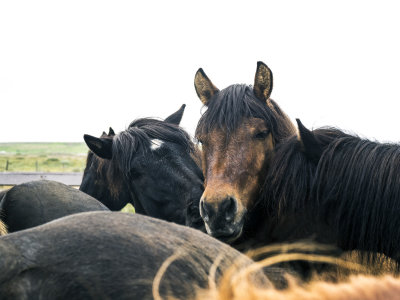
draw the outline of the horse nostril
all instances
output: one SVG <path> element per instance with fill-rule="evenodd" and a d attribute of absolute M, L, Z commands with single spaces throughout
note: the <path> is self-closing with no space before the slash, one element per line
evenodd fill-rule
<path fill-rule="evenodd" d="M 230 222 L 234 219 L 237 208 L 237 200 L 233 197 L 228 197 L 222 202 L 220 207 L 222 212 L 224 212 L 226 221 Z"/>
<path fill-rule="evenodd" d="M 205 221 L 209 221 L 210 214 L 212 213 L 212 209 L 210 205 L 209 205 L 203 200 L 201 200 L 200 205 L 200 211 L 202 216 L 204 220 Z"/>

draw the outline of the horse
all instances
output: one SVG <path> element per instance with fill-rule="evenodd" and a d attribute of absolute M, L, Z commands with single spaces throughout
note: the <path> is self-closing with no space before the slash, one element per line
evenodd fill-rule
<path fill-rule="evenodd" d="M 2 299 L 93 299 L 154 299 L 173 297 L 180 299 L 192 299 L 197 288 L 206 288 L 210 285 L 217 284 L 224 272 L 233 265 L 240 269 L 253 264 L 252 260 L 229 246 L 197 230 L 184 226 L 138 214 L 131 214 L 119 212 L 86 212 L 65 217 L 34 228 L 0 237 L 0 292 Z M 284 273 L 274 268 L 255 273 L 252 277 L 256 286 L 272 286 L 273 281 L 284 281 Z"/>
<path fill-rule="evenodd" d="M 355 136 L 349 136 L 333 141 L 321 154 L 312 187 L 311 202 L 317 220 L 331 230 L 331 234 L 335 239 L 338 246 L 342 249 L 355 249 L 367 251 L 374 253 L 382 253 L 400 262 L 400 220 L 398 216 L 400 209 L 400 145 L 391 143 L 380 143 Z"/>
<path fill-rule="evenodd" d="M 204 185 L 205 189 L 200 201 L 200 213 L 205 223 L 206 229 L 209 234 L 228 243 L 233 243 L 241 237 L 250 233 L 258 220 L 247 217 L 260 195 L 262 183 L 269 165 L 274 156 L 274 148 L 296 132 L 295 126 L 275 101 L 270 98 L 273 85 L 273 76 L 271 70 L 262 62 L 258 62 L 253 86 L 242 84 L 232 85 L 220 91 L 214 85 L 201 68 L 197 72 L 194 80 L 196 93 L 207 109 L 200 119 L 196 129 L 196 138 L 202 146 L 202 167 L 205 179 Z"/>
<path fill-rule="evenodd" d="M 37 226 L 62 217 L 80 212 L 95 211 L 109 211 L 105 206 L 94 198 L 74 188 L 58 182 L 46 180 L 38 180 L 17 185 L 8 190 L 0 201 L 0 217 L 6 228 L 9 233 Z"/>
<path fill-rule="evenodd" d="M 96 155 L 91 158 L 98 164 L 97 171 L 91 170 L 92 181 L 99 177 L 103 178 L 107 188 L 117 199 L 120 192 L 126 190 L 130 195 L 129 202 L 133 204 L 137 213 L 144 214 L 180 224 L 186 224 L 204 231 L 204 225 L 199 213 L 198 204 L 203 191 L 203 175 L 196 158 L 196 149 L 189 136 L 179 125 L 185 106 L 184 104 L 180 109 L 163 121 L 149 118 L 138 119 L 132 122 L 127 129 L 112 137 L 95 137 L 88 135 L 84 135 L 84 140 L 91 151 Z M 93 194 L 89 189 L 90 185 L 83 185 L 80 190 Z M 88 182 L 84 177 L 83 183 Z"/>
<path fill-rule="evenodd" d="M 258 223 L 259 233 L 252 237 L 256 244 L 291 241 L 306 238 L 310 238 L 322 243 L 335 245 L 340 251 L 359 250 L 361 256 L 367 257 L 370 263 L 375 263 L 382 254 L 399 262 L 400 221 L 397 215 L 400 208 L 400 174 L 397 170 L 400 166 L 400 146 L 396 144 L 380 143 L 355 136 L 334 128 L 325 128 L 309 131 L 298 119 L 299 135 L 291 138 L 276 148 L 275 155 L 263 185 L 263 192 L 258 204 L 258 209 L 249 217 L 265 220 Z"/>

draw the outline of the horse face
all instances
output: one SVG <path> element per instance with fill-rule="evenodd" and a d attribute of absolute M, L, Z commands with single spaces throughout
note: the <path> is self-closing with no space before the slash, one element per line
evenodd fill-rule
<path fill-rule="evenodd" d="M 202 166 L 205 179 L 205 189 L 200 202 L 200 213 L 204 220 L 209 234 L 222 239 L 234 240 L 241 235 L 246 213 L 252 208 L 256 198 L 269 161 L 271 159 L 274 146 L 272 135 L 264 120 L 257 118 L 247 118 L 235 132 L 228 134 L 221 129 L 215 129 L 205 136 L 197 136 L 202 143 Z"/>
<path fill-rule="evenodd" d="M 260 194 L 261 183 L 272 155 L 272 151 L 275 143 L 292 134 L 293 127 L 291 122 L 275 102 L 270 99 L 273 85 L 273 78 L 271 70 L 263 62 L 258 62 L 253 86 L 241 85 L 232 85 L 222 90 L 217 89 L 201 68 L 196 72 L 194 80 L 195 90 L 201 101 L 208 108 L 199 121 L 196 131 L 196 136 L 203 144 L 203 170 L 205 177 L 205 190 L 201 199 L 200 212 L 205 222 L 208 233 L 226 241 L 235 241 L 241 234 L 246 221 L 251 223 L 249 214 L 255 203 L 255 198 Z"/>
<path fill-rule="evenodd" d="M 189 218 L 194 220 L 200 218 L 199 211 L 195 209 L 203 192 L 203 178 L 201 170 L 184 147 L 171 142 L 160 140 L 152 140 L 149 151 L 142 155 L 138 155 L 132 162 L 126 180 L 132 191 L 136 199 L 140 199 L 140 203 L 146 213 L 152 216 L 182 224 L 187 223 Z M 194 203 L 190 215 L 188 215 L 188 203 Z"/>
<path fill-rule="evenodd" d="M 163 121 L 147 118 L 138 119 L 132 122 L 126 130 L 115 135 L 98 138 L 88 135 L 84 135 L 85 142 L 91 150 L 107 164 L 105 172 L 109 190 L 121 193 L 121 189 L 130 197 L 137 212 L 177 223 L 191 225 L 197 229 L 205 226 L 199 222 L 200 216 L 198 208 L 200 198 L 204 190 L 203 183 L 204 178 L 199 165 L 197 152 L 189 136 L 179 126 L 186 105 L 182 105 L 180 109 L 168 117 Z"/>

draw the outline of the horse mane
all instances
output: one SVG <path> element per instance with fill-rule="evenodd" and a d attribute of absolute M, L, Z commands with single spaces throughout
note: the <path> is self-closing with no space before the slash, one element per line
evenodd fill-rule
<path fill-rule="evenodd" d="M 314 177 L 317 167 L 316 163 L 308 159 L 303 150 L 303 145 L 296 134 L 277 145 L 274 152 L 274 157 L 270 165 L 261 190 L 261 196 L 259 200 L 266 209 L 269 215 L 275 215 L 279 217 L 286 213 L 295 213 L 302 210 L 308 204 Z M 348 135 L 341 130 L 329 127 L 323 127 L 312 131 L 315 138 L 323 149 L 325 148 L 334 140 Z"/>
<path fill-rule="evenodd" d="M 193 153 L 194 149 L 194 145 L 189 135 L 182 128 L 177 125 L 159 120 L 148 118 L 141 118 L 132 122 L 127 129 L 114 136 L 112 147 L 112 151 L 113 155 L 111 161 L 110 167 L 108 170 L 107 176 L 111 183 L 117 184 L 122 179 L 118 177 L 121 173 L 125 176 L 129 176 L 132 171 L 131 169 L 132 163 L 135 158 L 143 156 L 150 152 L 150 147 L 153 139 L 158 139 L 176 144 L 184 148 L 189 153 Z"/>
<path fill-rule="evenodd" d="M 236 130 L 240 125 L 243 118 L 260 118 L 266 121 L 276 141 L 279 141 L 291 135 L 295 132 L 295 128 L 290 120 L 273 100 L 268 99 L 269 104 L 258 99 L 255 95 L 251 86 L 243 84 L 234 84 L 220 91 L 212 98 L 207 103 L 208 108 L 199 120 L 196 132 L 196 136 L 206 134 L 214 129 L 223 129 L 227 131 L 228 136 Z"/>
<path fill-rule="evenodd" d="M 312 192 L 315 214 L 325 220 L 329 220 L 330 227 L 334 228 L 334 234 L 340 237 L 339 246 L 345 249 L 364 249 L 375 252 L 381 252 L 389 256 L 398 255 L 398 242 L 400 238 L 400 220 L 397 215 L 400 210 L 400 146 L 396 144 L 379 143 L 353 136 L 348 136 L 334 141 L 330 144 L 321 156 L 315 176 L 314 187 Z"/>
<path fill-rule="evenodd" d="M 90 150 L 89 149 L 87 156 L 85 168 L 85 170 L 89 170 L 89 169 L 93 164 L 95 156 L 96 157 L 92 151 Z"/>
<path fill-rule="evenodd" d="M 95 181 L 104 181 L 106 184 L 111 196 L 118 199 L 120 191 L 122 187 L 122 181 L 110 183 L 110 179 L 107 175 L 111 166 L 110 160 L 104 159 L 96 155 L 90 150 L 88 152 L 85 169 L 85 173 L 89 171 L 92 167 L 95 172 L 97 177 Z M 112 140 L 113 136 L 108 136 L 104 134 L 100 138 L 108 138 Z"/>

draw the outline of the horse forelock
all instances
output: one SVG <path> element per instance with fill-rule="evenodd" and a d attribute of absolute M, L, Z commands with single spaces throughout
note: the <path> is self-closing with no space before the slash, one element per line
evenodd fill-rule
<path fill-rule="evenodd" d="M 274 109 L 262 101 L 257 98 L 254 94 L 252 86 L 241 84 L 234 84 L 220 91 L 208 102 L 207 109 L 201 117 L 196 128 L 196 136 L 206 135 L 215 129 L 222 130 L 228 137 L 243 124 L 244 119 L 249 118 L 259 118 L 265 121 L 274 138 L 278 141 L 293 134 L 295 130 L 291 122 L 275 102 L 276 109 Z"/>
<path fill-rule="evenodd" d="M 182 146 L 190 152 L 194 150 L 194 145 L 188 133 L 184 130 L 178 125 L 151 118 L 143 118 L 134 121 L 130 124 L 128 130 L 135 129 L 133 130 L 138 130 L 144 133 L 140 138 L 142 143 L 149 145 L 145 140 L 147 140 L 150 144 L 152 139 L 158 139 L 162 141 L 166 141 L 174 143 Z M 134 132 L 130 133 L 134 136 Z"/>
<path fill-rule="evenodd" d="M 166 141 L 183 147 L 190 155 L 194 150 L 194 145 L 189 136 L 183 129 L 176 125 L 164 122 L 160 120 L 146 118 L 142 118 L 132 122 L 126 130 L 121 132 L 115 136 L 113 140 L 112 151 L 113 152 L 112 161 L 109 171 L 109 177 L 111 181 L 119 180 L 120 176 L 128 177 L 132 169 L 133 162 L 135 159 L 143 157 L 151 153 L 151 148 L 152 140 L 156 139 L 162 141 Z"/>

